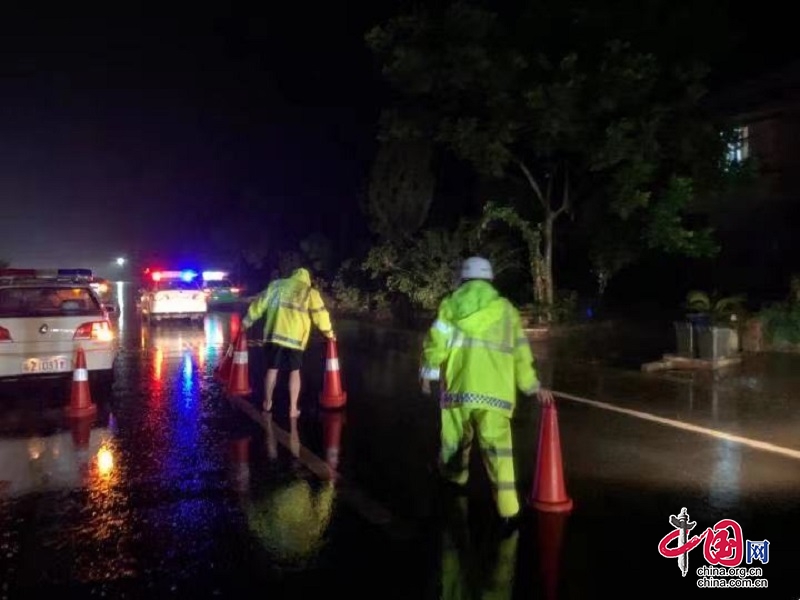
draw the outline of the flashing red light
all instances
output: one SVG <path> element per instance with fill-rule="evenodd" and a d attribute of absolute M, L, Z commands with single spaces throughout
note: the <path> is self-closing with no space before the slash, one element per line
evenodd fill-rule
<path fill-rule="evenodd" d="M 154 282 L 155 281 L 160 281 L 162 276 L 160 272 L 153 272 L 151 276 Z"/>

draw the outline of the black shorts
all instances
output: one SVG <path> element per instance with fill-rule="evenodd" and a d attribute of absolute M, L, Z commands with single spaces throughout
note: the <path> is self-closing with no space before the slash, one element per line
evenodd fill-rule
<path fill-rule="evenodd" d="M 264 346 L 266 365 L 266 369 L 275 369 L 291 371 L 300 370 L 302 366 L 303 351 L 294 349 L 267 342 Z"/>

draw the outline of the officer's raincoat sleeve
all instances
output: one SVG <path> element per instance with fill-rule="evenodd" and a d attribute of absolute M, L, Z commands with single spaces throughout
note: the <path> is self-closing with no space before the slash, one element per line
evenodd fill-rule
<path fill-rule="evenodd" d="M 272 282 L 249 306 L 246 314 L 241 324 L 246 328 L 248 328 L 262 317 L 267 310 L 272 296 L 275 292 L 275 286 Z"/>
<path fill-rule="evenodd" d="M 448 302 L 446 298 L 440 305 L 436 320 L 431 327 L 427 334 L 423 344 L 422 363 L 420 374 L 420 378 L 435 381 L 440 380 L 440 369 L 442 364 L 446 362 L 450 349 L 449 343 L 453 333 L 454 328 L 449 318 Z"/>
<path fill-rule="evenodd" d="M 312 288 L 309 295 L 309 303 L 308 308 L 310 316 L 314 324 L 326 338 L 332 338 L 334 334 L 332 325 L 330 315 L 318 290 Z"/>
<path fill-rule="evenodd" d="M 515 335 L 514 361 L 515 365 L 515 377 L 517 388 L 524 394 L 531 395 L 539 390 L 540 384 L 534 366 L 534 359 L 531 351 L 530 342 L 522 329 L 520 316 L 516 309 L 512 309 Z"/>

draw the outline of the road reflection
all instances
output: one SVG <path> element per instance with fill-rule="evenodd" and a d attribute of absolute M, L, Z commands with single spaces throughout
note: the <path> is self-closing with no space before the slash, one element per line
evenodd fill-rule
<path fill-rule="evenodd" d="M 497 527 L 491 530 L 468 521 L 468 501 L 466 497 L 450 497 L 445 502 L 445 523 L 442 536 L 441 579 L 440 599 L 445 600 L 472 598 L 503 600 L 512 598 L 515 585 L 519 531 L 513 531 L 505 536 L 498 535 Z"/>

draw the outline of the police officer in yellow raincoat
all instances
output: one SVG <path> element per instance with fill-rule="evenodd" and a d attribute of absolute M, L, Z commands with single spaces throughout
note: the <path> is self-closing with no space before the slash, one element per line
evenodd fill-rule
<path fill-rule="evenodd" d="M 469 455 L 473 439 L 476 435 L 493 490 L 499 516 L 509 523 L 518 515 L 520 508 L 516 485 L 510 420 L 516 405 L 517 390 L 529 396 L 537 394 L 541 403 L 552 403 L 552 393 L 541 388 L 534 367 L 530 344 L 522 329 L 519 313 L 508 300 L 502 297 L 491 283 L 494 277 L 491 263 L 483 257 L 471 257 L 463 263 L 460 274 L 461 286 L 441 302 L 437 316 L 424 341 L 421 374 L 423 394 L 431 394 L 431 381 L 440 381 L 441 395 L 441 445 L 440 464 L 445 478 L 454 484 L 465 485 L 468 479 Z"/>
<path fill-rule="evenodd" d="M 312 322 L 326 338 L 335 339 L 330 317 L 318 290 L 311 286 L 311 278 L 308 269 L 300 268 L 295 270 L 289 278 L 275 280 L 251 303 L 241 324 L 247 329 L 265 315 L 264 336 L 267 372 L 265 379 L 265 395 L 263 410 L 270 413 L 279 370 L 289 370 L 290 418 L 299 416 L 298 402 L 301 384 L 300 372 L 303 354 L 308 344 Z"/>

